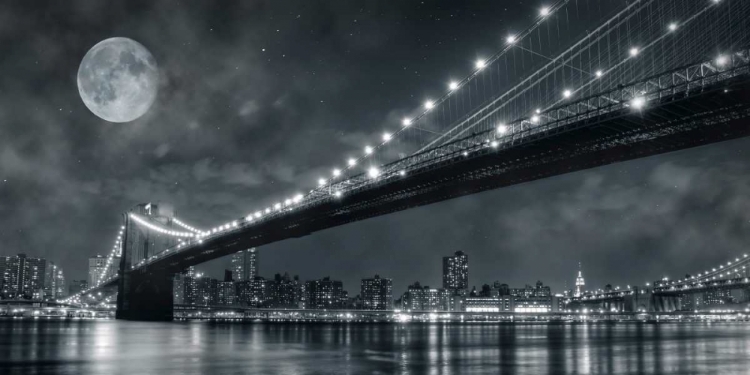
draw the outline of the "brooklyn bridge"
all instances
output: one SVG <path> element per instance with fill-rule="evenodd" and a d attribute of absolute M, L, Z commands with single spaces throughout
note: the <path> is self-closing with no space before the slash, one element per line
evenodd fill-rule
<path fill-rule="evenodd" d="M 721 0 L 672 1 L 634 0 L 619 9 L 605 9 L 598 0 L 561 1 L 542 9 L 528 28 L 504 37 L 495 54 L 476 61 L 463 79 L 448 82 L 443 96 L 425 99 L 421 106 L 356 154 L 333 163 L 330 174 L 312 182 L 309 191 L 291 193 L 232 221 L 202 230 L 153 204 L 140 204 L 121 215 L 122 225 L 114 240 L 107 266 L 91 289 L 60 302 L 75 304 L 84 303 L 83 295 L 117 295 L 117 318 L 135 320 L 171 320 L 173 316 L 172 276 L 192 266 L 246 249 L 298 237 L 345 224 L 490 190 L 591 168 L 747 136 L 750 132 L 746 117 L 750 116 L 750 2 Z M 626 311 L 672 311 L 682 308 L 680 296 L 712 289 L 748 289 L 747 256 L 739 253 L 735 260 L 678 279 L 571 298 L 571 307 Z"/>

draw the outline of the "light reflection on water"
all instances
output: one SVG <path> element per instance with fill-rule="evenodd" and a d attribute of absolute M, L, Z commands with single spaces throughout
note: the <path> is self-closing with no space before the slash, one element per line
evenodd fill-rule
<path fill-rule="evenodd" d="M 738 323 L 691 323 L 650 325 L 644 324 L 552 325 L 364 324 L 338 325 L 316 324 L 225 324 L 202 322 L 148 323 L 113 321 L 72 321 L 0 320 L 0 374 L 64 373 L 69 374 L 379 374 L 499 374 L 707 374 L 747 373 L 750 360 L 750 325 Z"/>

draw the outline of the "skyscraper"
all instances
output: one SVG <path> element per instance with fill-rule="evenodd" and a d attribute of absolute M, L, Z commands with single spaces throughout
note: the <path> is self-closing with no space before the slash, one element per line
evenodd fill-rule
<path fill-rule="evenodd" d="M 389 310 L 392 306 L 392 279 L 382 278 L 376 274 L 374 278 L 362 279 L 361 284 L 361 294 L 363 309 L 368 310 Z"/>
<path fill-rule="evenodd" d="M 582 275 L 581 265 L 579 261 L 579 270 L 578 275 L 576 279 L 575 285 L 576 287 L 574 296 L 576 297 L 580 297 L 583 293 L 585 284 L 584 279 Z"/>
<path fill-rule="evenodd" d="M 22 298 L 31 299 L 29 298 L 43 299 L 46 282 L 45 277 L 48 273 L 47 269 L 49 265 L 46 259 L 40 258 L 29 258 L 24 254 L 18 254 L 17 256 L 11 257 L 4 257 L 0 262 L 0 274 L 3 280 L 2 284 L 3 286 L 2 293 L 4 298 Z"/>
<path fill-rule="evenodd" d="M 457 251 L 454 256 L 443 257 L 443 288 L 455 291 L 460 290 L 464 290 L 468 288 L 468 257 L 463 251 Z"/>
<path fill-rule="evenodd" d="M 67 296 L 67 288 L 66 286 L 62 268 L 49 261 L 46 268 L 45 267 L 44 288 L 45 299 L 58 299 Z"/>
<path fill-rule="evenodd" d="M 97 255 L 97 256 L 89 258 L 88 263 L 88 285 L 93 286 L 97 286 L 100 279 L 103 280 L 106 278 L 102 278 L 102 274 L 105 270 L 107 262 L 107 258 L 101 255 Z"/>
<path fill-rule="evenodd" d="M 255 276 L 258 276 L 258 265 L 257 252 L 255 248 L 240 251 L 232 255 L 233 278 L 235 282 L 247 281 L 248 280 L 253 280 Z"/>

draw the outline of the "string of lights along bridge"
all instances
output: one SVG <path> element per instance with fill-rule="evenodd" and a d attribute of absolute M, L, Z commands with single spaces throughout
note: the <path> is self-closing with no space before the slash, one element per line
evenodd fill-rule
<path fill-rule="evenodd" d="M 544 163 L 626 145 L 632 145 L 685 131 L 694 131 L 698 126 L 719 125 L 747 115 L 742 105 L 710 99 L 705 108 L 695 104 L 691 114 L 680 108 L 666 108 L 669 104 L 697 98 L 722 87 L 727 96 L 721 101 L 729 101 L 735 86 L 748 76 L 750 36 L 750 2 L 735 0 L 634 0 L 629 2 L 590 0 L 562 0 L 540 5 L 524 30 L 497 31 L 499 43 L 496 54 L 477 57 L 463 78 L 445 77 L 445 90 L 438 94 L 426 94 L 419 108 L 404 112 L 401 122 L 383 131 L 378 141 L 363 146 L 362 151 L 345 156 L 306 193 L 297 193 L 248 213 L 239 219 L 203 230 L 175 218 L 169 227 L 144 215 L 129 212 L 129 222 L 156 233 L 177 239 L 176 246 L 153 253 L 129 265 L 134 270 L 202 246 L 207 242 L 238 235 L 267 224 L 344 204 L 346 209 L 329 208 L 316 222 L 371 209 L 368 217 L 402 209 L 409 205 L 393 203 L 437 193 L 441 183 L 466 184 Z M 592 139 L 590 133 L 574 132 L 587 126 L 620 119 L 628 115 L 637 117 L 645 124 L 654 124 L 637 128 L 632 121 L 607 126 L 615 132 Z M 484 187 L 455 186 L 441 196 L 452 197 L 455 191 L 478 191 L 545 176 L 527 177 Z M 422 179 L 429 173 L 457 170 L 431 185 Z M 519 154 L 544 140 L 547 150 L 531 157 Z M 482 162 L 487 166 L 470 172 L 460 170 L 458 166 Z M 124 249 L 121 231 L 109 260 Z M 695 276 L 701 280 L 727 273 L 713 271 Z M 563 146 L 579 143 L 578 149 L 562 154 Z M 447 198 L 431 197 L 419 201 L 425 204 Z M 563 143 L 554 143 L 553 138 L 571 134 Z M 105 280 L 103 271 L 98 284 L 112 283 L 116 277 Z M 351 201 L 350 196 L 366 196 L 367 201 Z M 378 205 L 395 205 L 377 212 Z M 495 163 L 489 166 L 487 156 L 494 156 Z M 418 181 L 420 185 L 408 188 L 410 181 Z M 376 191 L 388 192 L 381 195 L 366 195 Z M 674 150 L 691 145 L 674 145 Z M 290 229 L 299 223 L 288 223 Z"/>

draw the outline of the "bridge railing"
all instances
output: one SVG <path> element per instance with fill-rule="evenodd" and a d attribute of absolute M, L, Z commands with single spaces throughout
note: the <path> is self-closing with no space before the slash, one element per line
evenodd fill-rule
<path fill-rule="evenodd" d="M 375 188 L 390 183 L 395 179 L 408 177 L 413 174 L 422 173 L 449 164 L 515 147 L 554 135 L 556 130 L 591 125 L 585 121 L 629 108 L 636 112 L 657 106 L 662 99 L 680 95 L 684 98 L 700 93 L 705 86 L 714 85 L 741 76 L 747 76 L 750 72 L 750 51 L 745 49 L 726 55 L 721 64 L 713 60 L 705 60 L 650 77 L 595 95 L 560 105 L 535 114 L 517 119 L 504 125 L 502 129 L 485 130 L 382 166 L 378 170 L 377 175 L 359 174 L 343 181 L 312 190 L 299 202 L 292 205 L 279 206 L 258 218 L 250 216 L 236 220 L 228 229 L 190 240 L 157 254 L 132 267 L 137 268 L 208 240 L 239 231 L 256 224 L 273 220 L 292 212 L 311 208 L 338 200 L 343 196 Z"/>

